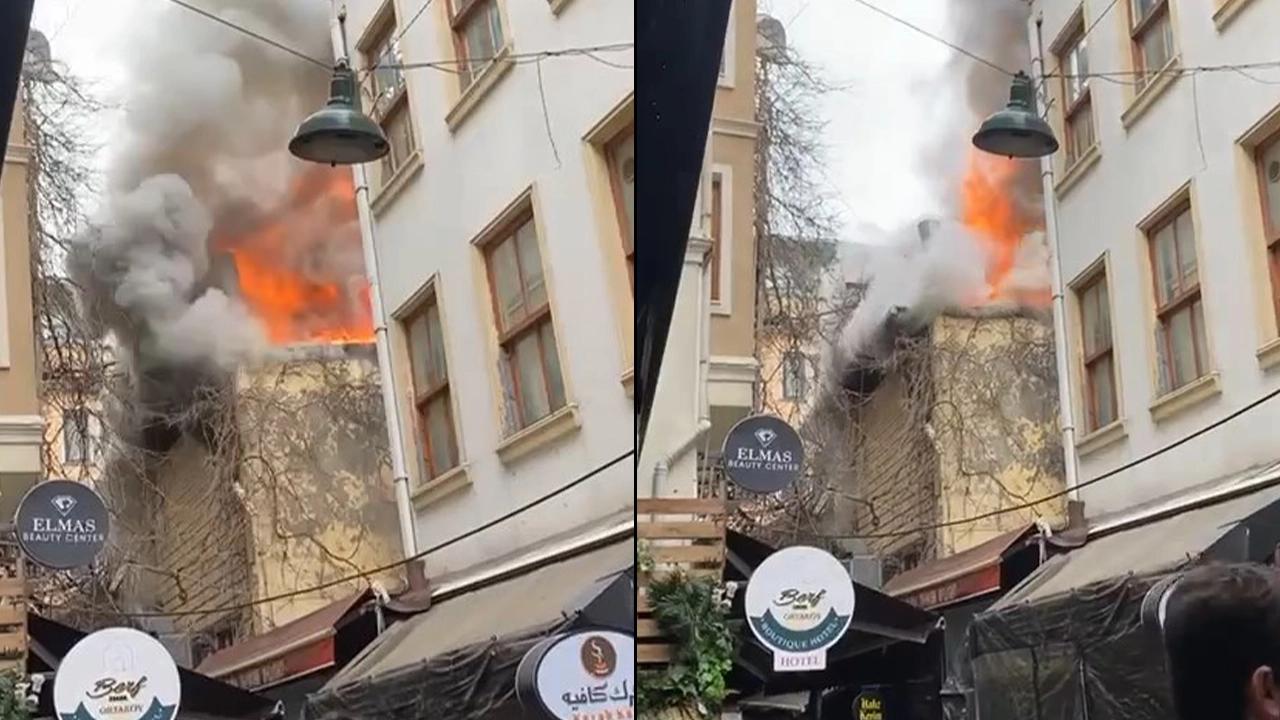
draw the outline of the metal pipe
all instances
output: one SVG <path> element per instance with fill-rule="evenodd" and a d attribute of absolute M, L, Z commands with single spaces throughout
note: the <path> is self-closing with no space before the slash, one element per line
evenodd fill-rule
<path fill-rule="evenodd" d="M 1051 269 L 1052 277 L 1053 311 L 1060 411 L 1060 420 L 1064 458 L 1064 478 L 1070 501 L 1079 501 L 1078 472 L 1070 371 L 1070 351 L 1067 329 L 1064 290 L 1057 223 L 1053 162 L 1052 155 L 1041 158 L 1041 173 L 1044 202 L 1046 240 L 1052 255 Z M 1033 52 L 1033 64 L 1039 63 L 1034 75 L 1043 96 L 1045 79 L 1042 37 L 1042 17 L 1036 17 L 1031 37 Z M 1040 107 L 1047 107 L 1049 103 L 1039 102 Z"/>
<path fill-rule="evenodd" d="M 368 179 L 364 164 L 353 165 L 356 202 L 364 260 L 370 295 L 381 389 L 388 439 L 403 555 L 407 558 L 416 556 L 418 552 L 415 523 L 403 442 L 404 437 L 392 365 L 386 317 L 382 299 L 378 258 L 370 204 Z M 345 7 L 338 7 L 335 1 L 332 38 L 336 60 L 346 60 L 345 19 Z"/>

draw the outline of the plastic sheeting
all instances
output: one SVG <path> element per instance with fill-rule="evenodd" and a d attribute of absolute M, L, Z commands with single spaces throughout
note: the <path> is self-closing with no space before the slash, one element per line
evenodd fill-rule
<path fill-rule="evenodd" d="M 1147 592 L 1163 575 L 1128 577 L 1095 583 L 1071 592 L 1034 603 L 1016 605 L 981 614 L 974 619 L 969 632 L 978 716 L 983 720 L 1163 720 L 1174 716 L 1163 647 L 1158 630 L 1142 618 L 1142 603 Z"/>

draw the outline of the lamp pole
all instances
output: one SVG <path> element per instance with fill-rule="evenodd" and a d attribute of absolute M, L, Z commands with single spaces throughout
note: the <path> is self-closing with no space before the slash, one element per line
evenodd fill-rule
<path fill-rule="evenodd" d="M 393 477 L 393 482 L 403 554 L 407 559 L 418 554 L 415 522 L 404 448 L 404 436 L 390 352 L 386 315 L 381 292 L 379 265 L 370 203 L 368 178 L 364 164 L 357 162 L 352 165 L 355 185 L 355 194 L 364 260 L 370 295 L 381 390 Z M 340 8 L 335 1 L 331 30 L 333 49 L 337 63 L 341 65 L 348 63 L 344 22 L 346 8 Z M 357 85 L 353 102 L 358 106 L 359 90 Z"/>

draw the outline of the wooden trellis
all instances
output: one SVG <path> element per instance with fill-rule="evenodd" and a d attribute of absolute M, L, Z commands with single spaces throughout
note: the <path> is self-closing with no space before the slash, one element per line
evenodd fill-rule
<path fill-rule="evenodd" d="M 638 536 L 647 546 L 655 568 L 649 573 L 641 573 L 637 609 L 637 660 L 642 664 L 660 664 L 669 662 L 672 656 L 672 646 L 669 639 L 663 636 L 648 600 L 647 585 L 651 575 L 660 575 L 679 570 L 694 576 L 722 577 L 725 558 L 726 507 L 723 498 L 647 498 L 637 500 Z"/>

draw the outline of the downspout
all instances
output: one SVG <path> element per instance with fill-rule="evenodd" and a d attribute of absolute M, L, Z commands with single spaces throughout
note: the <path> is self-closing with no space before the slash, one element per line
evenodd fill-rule
<path fill-rule="evenodd" d="M 708 263 L 709 253 L 702 252 L 697 288 L 698 296 L 698 311 L 695 336 L 698 342 L 699 354 L 695 393 L 693 395 L 695 415 L 698 419 L 693 433 L 685 440 L 655 462 L 652 480 L 651 497 L 658 497 L 660 489 L 668 477 L 671 465 L 681 458 L 701 441 L 711 427 L 709 407 L 710 325 L 711 318 L 709 268 Z M 701 207 L 698 216 L 698 226 L 700 234 L 705 222 L 706 210 Z M 707 176 L 704 171 L 703 191 L 707 190 Z M 699 197 L 706 198 L 706 192 L 700 192 Z"/>
<path fill-rule="evenodd" d="M 1052 155 L 1041 158 L 1041 174 L 1044 202 L 1046 239 L 1052 255 L 1051 271 L 1052 275 L 1053 310 L 1061 428 L 1064 459 L 1064 477 L 1069 500 L 1079 501 L 1078 476 L 1075 430 L 1073 418 L 1068 336 L 1067 331 L 1065 301 L 1056 212 L 1055 182 Z M 1031 38 L 1033 49 L 1033 64 L 1038 62 L 1039 67 L 1034 73 L 1040 96 L 1044 98 L 1045 69 L 1042 39 L 1042 16 L 1037 16 Z M 1048 103 L 1040 102 L 1040 106 L 1047 108 Z"/>
<path fill-rule="evenodd" d="M 367 173 L 363 164 L 355 164 L 353 168 L 355 187 L 355 194 L 365 267 L 368 281 L 382 398 L 387 429 L 395 495 L 403 554 L 406 559 L 414 557 L 418 554 L 414 515 L 404 452 L 402 423 L 395 388 L 395 376 L 392 367 L 386 318 L 382 300 L 378 259 L 370 205 Z M 331 25 L 331 36 L 335 57 L 340 60 L 348 59 L 344 26 L 346 8 L 335 3 L 335 12 Z M 359 87 L 355 101 L 359 104 Z"/>

